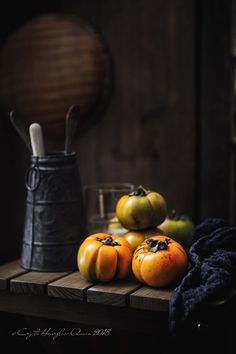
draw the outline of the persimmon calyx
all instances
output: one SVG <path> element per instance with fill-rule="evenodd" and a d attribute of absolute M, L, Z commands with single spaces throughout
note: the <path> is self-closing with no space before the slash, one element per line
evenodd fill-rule
<path fill-rule="evenodd" d="M 129 196 L 147 196 L 150 192 L 150 191 L 145 189 L 144 187 L 140 185 L 137 189 L 137 190 L 129 194 Z"/>
<path fill-rule="evenodd" d="M 109 236 L 109 237 L 104 238 L 104 239 L 97 237 L 96 240 L 100 241 L 103 245 L 114 246 L 121 246 L 119 245 L 121 244 L 116 241 L 112 239 L 113 238 Z"/>
<path fill-rule="evenodd" d="M 148 245 L 149 247 L 149 251 L 154 252 L 154 253 L 160 250 L 166 250 L 168 247 L 169 240 L 168 239 L 162 240 L 155 240 L 150 238 L 145 241 Z"/>

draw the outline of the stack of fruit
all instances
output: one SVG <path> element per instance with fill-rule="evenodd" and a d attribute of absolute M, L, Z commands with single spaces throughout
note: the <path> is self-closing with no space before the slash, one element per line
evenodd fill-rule
<path fill-rule="evenodd" d="M 159 229 L 157 229 L 157 225 L 161 224 L 165 219 L 167 215 L 167 207 L 166 202 L 162 195 L 156 192 L 149 191 L 145 189 L 140 185 L 137 190 L 131 194 L 122 196 L 118 201 L 116 208 L 116 215 L 119 221 L 124 228 L 128 230 L 123 236 L 130 244 L 133 250 L 134 251 L 143 241 L 151 236 L 153 236 L 164 233 Z"/>
<path fill-rule="evenodd" d="M 156 192 L 146 190 L 140 185 L 137 190 L 131 194 L 122 196 L 118 201 L 116 207 L 116 216 L 121 225 L 128 230 L 123 236 L 119 236 L 112 234 L 97 233 L 86 238 L 80 247 L 78 253 L 78 267 L 80 272 L 86 279 L 90 280 L 109 281 L 115 278 L 122 279 L 128 275 L 131 269 L 134 275 L 140 282 L 153 287 L 164 287 L 176 284 L 181 279 L 187 268 L 188 258 L 183 246 L 175 240 L 173 234 L 174 229 L 172 226 L 172 234 L 167 231 L 168 227 L 167 207 L 166 202 L 162 195 Z"/>

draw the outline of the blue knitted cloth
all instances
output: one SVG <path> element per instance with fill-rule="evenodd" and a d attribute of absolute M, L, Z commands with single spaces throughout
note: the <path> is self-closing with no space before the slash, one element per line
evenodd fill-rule
<path fill-rule="evenodd" d="M 225 295 L 229 289 L 236 284 L 236 227 L 232 227 L 225 221 L 221 219 L 207 219 L 196 227 L 192 236 L 188 252 L 189 260 L 189 268 L 187 273 L 179 285 L 174 290 L 171 295 L 169 311 L 169 321 L 170 333 L 176 337 L 180 332 L 186 321 L 190 319 L 196 312 L 202 304 L 218 295 Z"/>

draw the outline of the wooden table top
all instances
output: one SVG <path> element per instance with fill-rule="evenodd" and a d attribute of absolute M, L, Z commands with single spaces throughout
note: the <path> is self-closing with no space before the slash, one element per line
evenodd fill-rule
<path fill-rule="evenodd" d="M 114 281 L 107 283 L 96 283 L 87 281 L 82 277 L 78 271 L 72 272 L 43 272 L 27 271 L 20 266 L 19 260 L 16 260 L 0 266 L 0 311 L 18 314 L 72 322 L 82 324 L 110 328 L 114 328 L 144 332 L 164 331 L 168 330 L 168 316 L 169 302 L 172 290 L 152 288 L 141 284 L 132 276 L 121 281 Z M 236 289 L 232 289 L 227 296 L 208 303 L 208 305 L 212 305 L 223 306 L 236 296 Z"/>
<path fill-rule="evenodd" d="M 162 317 L 168 318 L 168 310 L 171 293 L 171 289 L 156 289 L 143 285 L 131 276 L 128 279 L 106 283 L 96 283 L 85 280 L 78 271 L 74 272 L 43 272 L 27 271 L 21 267 L 18 260 L 0 266 L 0 311 L 39 316 L 57 319 L 63 319 L 77 322 L 81 321 L 86 323 L 90 321 L 96 324 L 96 319 L 94 315 L 89 320 L 89 314 L 94 313 L 98 317 L 100 312 L 100 318 L 103 324 L 106 315 L 108 320 L 105 324 L 120 323 L 123 329 L 125 326 L 124 320 L 128 327 L 135 325 L 135 321 L 146 318 L 148 323 L 145 324 L 147 331 L 152 327 L 150 320 L 155 320 Z M 87 316 L 86 319 L 82 315 L 86 312 Z"/>
<path fill-rule="evenodd" d="M 45 294 L 51 297 L 67 299 L 71 299 L 93 303 L 109 305 L 121 307 L 128 307 L 156 311 L 168 311 L 169 301 L 172 290 L 155 289 L 150 287 L 144 286 L 131 276 L 127 279 L 123 280 L 118 280 L 107 283 L 96 283 L 85 280 L 78 271 L 69 273 L 67 272 L 43 272 L 27 271 L 21 267 L 18 260 L 0 266 L 0 290 L 8 290 L 12 293 L 25 293 L 39 295 Z"/>

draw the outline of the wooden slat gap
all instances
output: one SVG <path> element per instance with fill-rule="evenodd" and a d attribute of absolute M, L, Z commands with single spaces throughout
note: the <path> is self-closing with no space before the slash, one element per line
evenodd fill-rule
<path fill-rule="evenodd" d="M 128 307 L 130 302 L 127 302 L 127 298 L 129 297 L 131 293 L 135 291 L 142 286 L 136 279 L 132 277 L 133 278 L 129 278 L 122 280 L 118 281 L 114 280 L 113 281 L 104 283 L 100 282 L 95 286 L 89 288 L 86 295 L 88 295 L 87 302 L 98 303 L 107 305 L 122 306 Z"/>
<path fill-rule="evenodd" d="M 78 300 L 87 302 L 87 290 L 97 284 L 97 282 L 88 281 L 84 278 L 81 275 L 78 271 L 69 274 L 62 278 L 60 278 L 54 281 L 49 283 L 47 288 L 48 296 L 53 297 L 64 298 L 70 300 Z"/>
<path fill-rule="evenodd" d="M 73 273 L 73 271 L 69 272 L 65 275 L 66 274 L 59 276 L 53 280 L 54 281 L 61 279 Z M 52 284 L 52 281 L 49 281 L 47 282 L 45 282 L 45 286 L 47 287 L 51 282 Z"/>
<path fill-rule="evenodd" d="M 94 286 L 98 285 L 100 283 L 97 281 L 95 282 L 89 286 L 84 290 L 84 301 L 87 302 L 87 291 Z"/>
<path fill-rule="evenodd" d="M 144 286 L 140 283 L 141 284 L 137 284 L 137 287 L 133 289 L 128 292 L 127 291 L 126 297 L 126 301 L 125 299 L 126 305 L 126 306 L 130 307 L 130 295 L 142 287 Z"/>
<path fill-rule="evenodd" d="M 18 259 L 17 259 L 1 265 L 0 268 L 0 272 L 1 274 L 1 269 L 6 268 L 8 265 L 11 269 L 12 266 L 19 266 L 20 269 L 13 275 L 8 275 L 4 277 L 4 275 L 0 275 L 0 290 L 6 290 L 10 288 L 10 281 L 15 278 L 22 275 L 27 273 L 28 271 L 22 267 L 21 268 L 20 263 Z M 6 270 L 7 272 L 7 269 Z"/>
<path fill-rule="evenodd" d="M 47 293 L 47 288 L 48 284 L 52 282 L 52 280 L 46 281 L 41 283 L 36 280 L 28 281 L 23 279 L 22 281 L 20 278 L 20 277 L 25 275 L 25 273 L 11 279 L 10 284 L 10 291 L 14 293 L 22 292 L 23 291 L 18 291 L 15 289 L 15 285 L 22 283 L 28 291 L 27 292 L 36 294 L 37 296 L 37 292 L 34 290 L 32 290 L 34 287 L 40 289 L 39 292 L 40 295 L 43 294 Z M 65 274 L 59 274 L 59 271 L 57 277 L 56 274 L 54 279 L 53 277 L 53 281 L 55 281 L 68 275 L 73 272 L 69 272 Z M 42 272 L 30 271 L 26 273 L 28 274 L 39 273 L 44 273 Z M 52 273 L 57 273 L 55 272 L 45 272 L 45 274 Z"/>

